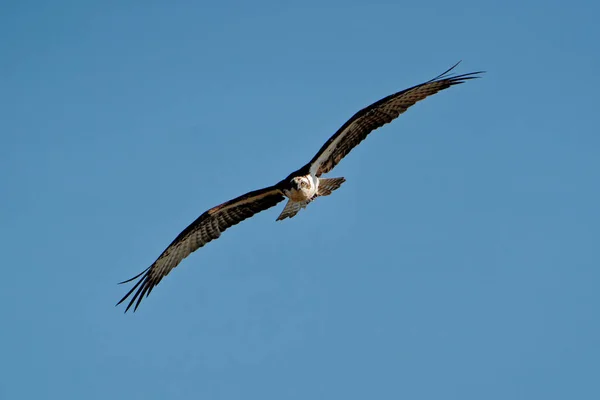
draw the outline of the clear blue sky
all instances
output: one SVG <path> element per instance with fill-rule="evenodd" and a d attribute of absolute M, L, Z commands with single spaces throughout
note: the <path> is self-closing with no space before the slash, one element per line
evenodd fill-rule
<path fill-rule="evenodd" d="M 438 0 L 413 2 L 239 2 L 167 2 L 3 1 L 0 17 L 0 238 L 3 276 L 0 282 L 0 399 L 474 399 L 599 399 L 600 366 L 600 136 L 597 93 L 600 88 L 597 1 L 451 2 Z M 484 78 L 448 90 L 414 106 L 398 120 L 373 134 L 328 176 L 346 176 L 347 182 L 333 196 L 316 201 L 294 219 L 275 223 L 282 204 L 226 232 L 221 238 L 190 256 L 152 292 L 135 315 L 113 306 L 128 288 L 115 284 L 145 269 L 184 227 L 207 209 L 244 192 L 273 184 L 309 160 L 334 131 L 357 110 L 386 95 L 431 78 L 462 59 L 458 72 L 488 70 Z"/>

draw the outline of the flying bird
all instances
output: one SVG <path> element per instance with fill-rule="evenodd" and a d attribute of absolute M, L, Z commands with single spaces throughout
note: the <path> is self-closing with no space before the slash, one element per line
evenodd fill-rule
<path fill-rule="evenodd" d="M 278 221 L 293 217 L 302 209 L 319 197 L 329 195 L 345 182 L 345 178 L 323 178 L 322 175 L 331 171 L 345 156 L 374 130 L 392 121 L 414 104 L 440 91 L 478 77 L 483 71 L 474 72 L 460 75 L 449 74 L 458 64 L 428 81 L 388 96 L 357 112 L 327 141 L 307 164 L 290 174 L 284 179 L 272 186 L 250 192 L 212 208 L 205 212 L 180 233 L 151 266 L 134 277 L 121 283 L 126 283 L 139 279 L 136 283 L 117 304 L 121 304 L 132 295 L 125 312 L 133 306 L 135 311 L 144 297 L 148 296 L 156 285 L 184 259 L 196 250 L 217 238 L 227 229 L 260 212 L 269 209 L 287 198 L 287 203 L 278 217 Z"/>

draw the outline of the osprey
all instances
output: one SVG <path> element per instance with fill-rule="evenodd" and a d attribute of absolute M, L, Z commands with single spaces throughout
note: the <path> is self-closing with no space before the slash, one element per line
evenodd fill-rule
<path fill-rule="evenodd" d="M 201 215 L 178 235 L 151 266 L 134 277 L 121 283 L 127 283 L 139 278 L 137 282 L 116 305 L 120 304 L 133 294 L 125 311 L 126 313 L 135 303 L 134 312 L 144 297 L 149 295 L 153 288 L 185 258 L 200 247 L 217 238 L 228 228 L 262 211 L 270 208 L 287 198 L 288 201 L 276 221 L 293 217 L 310 203 L 320 196 L 328 196 L 345 182 L 345 178 L 323 178 L 322 175 L 330 171 L 356 146 L 367 137 L 370 132 L 392 121 L 417 102 L 440 91 L 477 77 L 482 71 L 458 75 L 448 75 L 458 63 L 445 72 L 426 82 L 390 95 L 359 111 L 342 126 L 321 148 L 308 164 L 290 174 L 284 179 L 272 186 L 250 192 L 210 209 Z"/>

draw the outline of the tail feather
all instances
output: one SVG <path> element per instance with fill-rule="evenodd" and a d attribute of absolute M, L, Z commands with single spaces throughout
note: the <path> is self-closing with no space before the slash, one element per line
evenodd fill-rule
<path fill-rule="evenodd" d="M 308 204 L 319 196 L 326 196 L 330 195 L 333 191 L 337 189 L 345 182 L 345 178 L 320 178 L 317 193 L 311 199 L 299 202 L 295 202 L 291 200 L 288 201 L 281 213 L 276 220 L 279 221 L 287 218 L 291 218 L 295 216 L 301 209 L 305 208 Z"/>
<path fill-rule="evenodd" d="M 311 201 L 295 202 L 291 201 L 293 200 L 288 200 L 287 204 L 286 205 L 281 213 L 276 220 L 278 221 L 281 220 L 294 217 L 301 209 L 306 207 L 306 205 Z"/>
<path fill-rule="evenodd" d="M 342 178 L 319 178 L 319 184 L 317 194 L 319 196 L 326 196 L 330 195 L 333 191 L 337 189 L 345 182 L 345 178 L 341 177 Z"/>

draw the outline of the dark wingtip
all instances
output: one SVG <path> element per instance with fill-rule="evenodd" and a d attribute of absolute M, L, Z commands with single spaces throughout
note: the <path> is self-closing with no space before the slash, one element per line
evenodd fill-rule
<path fill-rule="evenodd" d="M 442 76 L 429 82 L 436 82 L 434 81 L 442 82 L 446 82 L 450 86 L 454 85 L 461 84 L 469 80 L 482 78 L 478 75 L 485 73 L 485 71 L 478 71 L 458 75 L 450 76 Z"/>
<path fill-rule="evenodd" d="M 120 284 L 127 283 L 141 277 L 139 280 L 123 297 L 115 306 L 117 306 L 124 302 L 135 290 L 135 294 L 128 304 L 124 312 L 125 314 L 132 307 L 133 303 L 137 300 L 137 304 L 134 308 L 133 312 L 135 312 L 140 303 L 144 293 L 148 291 L 148 287 L 150 286 L 148 274 L 151 267 L 150 267 L 143 271 L 139 274 L 128 280 L 118 283 Z"/>
<path fill-rule="evenodd" d="M 463 60 L 459 60 L 459 61 L 445 71 L 434 78 L 430 80 L 430 82 L 433 81 L 440 79 L 442 79 L 450 72 L 458 66 L 462 61 Z"/>
<path fill-rule="evenodd" d="M 138 278 L 148 271 L 151 267 L 149 267 L 147 268 L 137 275 L 129 279 L 118 283 L 119 285 L 122 284 L 128 283 Z"/>
<path fill-rule="evenodd" d="M 479 71 L 462 74 L 459 75 L 449 74 L 452 71 L 463 61 L 459 59 L 459 61 L 445 71 L 426 83 L 437 81 L 446 80 L 450 80 L 454 84 L 458 84 L 471 79 L 477 79 L 481 77 L 476 75 L 478 75 L 486 73 L 486 71 Z"/>

